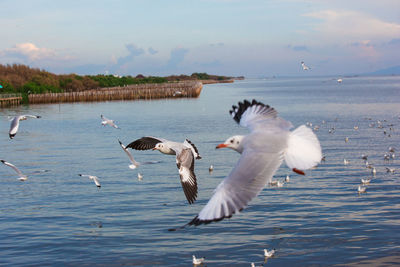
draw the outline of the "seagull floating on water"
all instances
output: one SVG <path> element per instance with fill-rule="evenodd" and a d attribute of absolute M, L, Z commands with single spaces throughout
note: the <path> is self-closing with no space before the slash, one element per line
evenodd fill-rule
<path fill-rule="evenodd" d="M 196 258 L 195 255 L 192 255 L 192 259 L 193 265 L 200 265 L 204 264 L 205 260 L 205 258 Z"/>
<path fill-rule="evenodd" d="M 246 136 L 235 136 L 228 138 L 226 142 L 218 147 L 228 147 L 240 153 L 241 157 L 229 175 L 217 186 L 211 199 L 195 218 L 186 225 L 198 225 L 223 220 L 244 209 L 251 200 L 258 195 L 263 188 L 271 181 L 273 176 L 284 160 L 291 169 L 300 174 L 304 174 L 303 170 L 311 169 L 321 162 L 322 154 L 320 144 L 314 132 L 309 128 L 303 125 L 291 132 L 288 130 L 294 126 L 290 122 L 278 117 L 277 111 L 271 107 L 255 100 L 251 102 L 245 100 L 243 103 L 239 101 L 239 106 L 233 106 L 230 113 L 234 120 L 241 125 L 250 129 L 250 134 Z"/>
<path fill-rule="evenodd" d="M 90 175 L 84 174 L 77 174 L 82 177 L 87 177 L 92 180 L 93 180 L 95 184 L 99 189 L 101 186 L 101 185 L 99 181 L 97 176 Z"/>
<path fill-rule="evenodd" d="M 285 178 L 284 182 L 287 183 L 290 181 L 290 178 L 288 174 Z"/>
<path fill-rule="evenodd" d="M 210 165 L 209 169 L 209 173 L 213 172 L 214 168 L 213 165 Z"/>
<path fill-rule="evenodd" d="M 366 191 L 366 187 L 358 186 L 358 192 L 359 194 L 367 192 Z"/>
<path fill-rule="evenodd" d="M 102 115 L 101 116 L 102 122 L 100 123 L 104 126 L 109 125 L 112 127 L 116 128 L 117 129 L 121 129 L 115 124 L 114 120 L 111 120 L 107 118 Z"/>
<path fill-rule="evenodd" d="M 4 160 L 0 160 L 3 164 L 12 168 L 19 176 L 18 180 L 19 179 L 21 181 L 26 181 L 28 179 L 26 175 L 25 175 L 14 165 Z"/>
<path fill-rule="evenodd" d="M 161 153 L 171 155 L 176 155 L 176 162 L 179 172 L 182 187 L 185 195 L 190 205 L 197 199 L 197 190 L 198 192 L 196 176 L 194 172 L 194 163 L 195 159 L 201 159 L 201 158 L 196 147 L 192 142 L 187 139 L 182 143 L 175 142 L 171 141 L 161 138 L 147 136 L 136 140 L 132 142 L 125 147 L 140 150 L 159 150 Z"/>
<path fill-rule="evenodd" d="M 351 162 L 349 160 L 345 159 L 343 161 L 344 165 L 347 165 Z"/>
<path fill-rule="evenodd" d="M 277 250 L 273 249 L 269 251 L 266 249 L 264 249 L 264 256 L 267 258 L 273 257 L 276 251 Z"/>
<path fill-rule="evenodd" d="M 22 115 L 16 116 L 12 118 L 10 126 L 9 135 L 10 139 L 13 139 L 15 136 L 18 130 L 19 126 L 19 122 L 25 120 L 26 120 L 29 118 L 41 118 L 41 116 L 33 115 L 25 114 L 27 115 Z"/>
<path fill-rule="evenodd" d="M 365 185 L 370 184 L 371 179 L 363 179 L 362 177 L 361 182 L 364 186 Z"/>
<path fill-rule="evenodd" d="M 137 176 L 139 181 L 142 181 L 143 177 L 144 176 L 140 173 L 138 173 Z"/>
<path fill-rule="evenodd" d="M 392 168 L 386 167 L 387 172 L 390 173 L 394 173 L 395 172 L 395 168 Z"/>

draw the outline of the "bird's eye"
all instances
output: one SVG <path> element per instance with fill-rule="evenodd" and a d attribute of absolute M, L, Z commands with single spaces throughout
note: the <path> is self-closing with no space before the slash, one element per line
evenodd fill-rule
<path fill-rule="evenodd" d="M 231 141 L 230 139 L 230 143 L 234 143 L 234 142 L 233 138 Z"/>

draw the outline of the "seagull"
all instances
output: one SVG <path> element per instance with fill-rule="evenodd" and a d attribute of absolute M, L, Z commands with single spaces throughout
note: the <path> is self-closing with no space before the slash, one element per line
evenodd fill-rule
<path fill-rule="evenodd" d="M 337 80 L 338 83 L 342 83 L 343 80 L 340 78 L 338 79 Z"/>
<path fill-rule="evenodd" d="M 361 157 L 362 159 L 366 161 L 368 159 L 368 155 L 366 155 L 362 154 Z"/>
<path fill-rule="evenodd" d="M 361 182 L 364 186 L 365 185 L 370 184 L 371 179 L 363 179 L 362 177 Z"/>
<path fill-rule="evenodd" d="M 197 199 L 197 190 L 198 192 L 196 176 L 194 172 L 194 163 L 195 159 L 201 159 L 201 158 L 195 145 L 191 141 L 187 139 L 182 143 L 174 142 L 161 138 L 146 136 L 132 142 L 125 147 L 138 150 L 159 150 L 161 153 L 171 155 L 176 155 L 176 163 L 179 171 L 181 183 L 184 193 L 190 205 Z"/>
<path fill-rule="evenodd" d="M 273 249 L 269 251 L 266 249 L 264 249 L 264 256 L 267 258 L 273 257 L 276 251 L 277 250 Z"/>
<path fill-rule="evenodd" d="M 212 173 L 214 168 L 213 165 L 210 165 L 209 169 L 209 173 Z"/>
<path fill-rule="evenodd" d="M 79 176 L 83 177 L 87 177 L 92 180 L 93 180 L 97 187 L 100 188 L 101 186 L 100 182 L 99 181 L 97 176 L 83 174 L 79 174 Z"/>
<path fill-rule="evenodd" d="M 240 158 L 231 172 L 215 189 L 214 194 L 206 205 L 195 218 L 186 225 L 198 225 L 223 220 L 244 209 L 251 200 L 258 195 L 263 188 L 271 181 L 272 177 L 284 160 L 291 169 L 300 174 L 304 174 L 303 170 L 313 168 L 320 162 L 322 155 L 320 144 L 314 132 L 309 128 L 303 125 L 291 132 L 292 124 L 278 117 L 277 111 L 271 107 L 255 100 L 251 102 L 246 100 L 239 102 L 239 106 L 232 106 L 230 113 L 233 119 L 242 126 L 249 128 L 250 134 L 246 136 L 235 136 L 228 138 L 226 142 L 218 147 L 228 147 L 240 153 Z"/>
<path fill-rule="evenodd" d="M 144 176 L 140 173 L 137 174 L 138 180 L 138 181 L 142 181 L 143 177 Z"/>
<path fill-rule="evenodd" d="M 111 120 L 107 118 L 102 115 L 101 116 L 102 122 L 100 123 L 104 126 L 108 125 L 107 124 L 117 129 L 121 129 L 114 123 L 114 120 Z"/>
<path fill-rule="evenodd" d="M 192 255 L 193 261 L 192 260 L 194 266 L 195 265 L 200 265 L 204 264 L 205 260 L 205 258 L 196 258 L 195 255 Z"/>
<path fill-rule="evenodd" d="M 274 180 L 276 181 L 271 181 L 269 184 L 270 186 L 283 187 L 284 183 L 284 181 L 280 182 L 282 181 Z"/>
<path fill-rule="evenodd" d="M 344 159 L 343 161 L 344 165 L 347 165 L 351 162 L 348 160 Z"/>
<path fill-rule="evenodd" d="M 390 152 L 394 153 L 395 152 L 395 148 L 393 147 L 389 147 L 388 151 L 389 149 L 389 153 Z"/>
<path fill-rule="evenodd" d="M 303 70 L 306 70 L 304 71 L 308 70 L 312 69 L 308 67 L 308 65 L 307 67 L 303 61 L 301 63 Z"/>
<path fill-rule="evenodd" d="M 22 115 L 16 116 L 11 119 L 10 129 L 9 131 L 9 135 L 10 139 L 13 139 L 15 136 L 18 130 L 19 126 L 19 122 L 25 120 L 26 120 L 29 118 L 41 118 L 41 116 L 33 115 L 25 114 L 27 115 Z"/>
<path fill-rule="evenodd" d="M 288 174 L 285 178 L 284 182 L 288 183 L 290 180 L 290 178 Z"/>
<path fill-rule="evenodd" d="M 372 167 L 372 171 L 371 171 L 374 176 L 376 175 L 376 168 L 374 167 Z"/>
<path fill-rule="evenodd" d="M 366 187 L 358 186 L 358 192 L 359 194 L 367 192 L 366 191 Z"/>
<path fill-rule="evenodd" d="M 127 148 L 123 144 L 119 139 L 118 141 L 119 143 L 122 148 L 127 155 L 129 159 L 132 164 L 130 165 L 129 166 L 130 169 L 134 169 L 138 167 L 141 164 L 136 161 L 135 160 L 132 155 Z"/>
<path fill-rule="evenodd" d="M 390 168 L 386 167 L 387 172 L 390 173 L 394 173 L 395 171 L 395 169 L 394 168 Z"/>
<path fill-rule="evenodd" d="M 21 181 L 26 181 L 28 179 L 26 175 L 25 175 L 14 165 L 4 160 L 0 160 L 3 164 L 12 168 L 19 176 L 18 180 L 19 179 Z"/>

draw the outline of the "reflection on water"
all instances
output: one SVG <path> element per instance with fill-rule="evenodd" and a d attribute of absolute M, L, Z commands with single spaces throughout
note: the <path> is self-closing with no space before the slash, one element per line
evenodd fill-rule
<path fill-rule="evenodd" d="M 206 257 L 207 266 L 250 266 L 250 261 L 259 265 L 264 262 L 263 249 L 277 248 L 276 254 L 265 265 L 325 265 L 366 263 L 391 258 L 399 253 L 399 241 L 397 233 L 400 227 L 399 137 L 400 113 L 400 77 L 364 77 L 360 78 L 344 78 L 340 85 L 335 79 L 323 78 L 248 80 L 227 84 L 205 85 L 199 99 L 88 103 L 24 106 L 1 111 L 0 141 L 2 145 L 0 157 L 18 166 L 28 177 L 28 181 L 20 182 L 10 168 L 0 166 L 0 264 L 9 265 L 86 265 L 191 266 L 193 253 L 198 257 Z M 230 107 L 239 101 L 253 98 L 275 107 L 283 118 L 291 121 L 296 127 L 307 122 L 316 128 L 326 159 L 317 169 L 309 171 L 305 177 L 292 173 L 283 165 L 275 175 L 275 179 L 283 180 L 288 174 L 291 181 L 280 188 L 267 186 L 243 212 L 221 222 L 168 233 L 167 228 L 183 225 L 193 218 L 207 202 L 216 186 L 229 173 L 240 155 L 230 150 L 215 150 L 215 146 L 233 134 L 245 134 L 247 130 L 238 126 L 227 113 Z M 181 141 L 188 137 L 197 146 L 203 158 L 196 162 L 195 169 L 199 186 L 198 201 L 193 205 L 188 205 L 181 188 L 174 157 L 151 151 L 133 151 L 136 160 L 140 162 L 157 160 L 158 164 L 144 165 L 135 170 L 128 169 L 129 161 L 119 145 L 118 138 L 125 144 L 146 135 Z M 21 122 L 20 130 L 13 141 L 8 138 L 8 116 L 21 113 L 38 114 L 42 119 Z M 100 113 L 115 120 L 122 130 L 101 126 Z M 102 186 L 99 191 L 89 179 L 79 177 L 77 173 L 89 173 L 99 177 Z M 364 195 L 356 193 L 361 178 L 373 178 Z M 384 155 L 391 145 L 398 150 L 394 159 L 385 160 Z M 362 154 L 368 155 L 368 161 L 378 170 L 375 177 L 365 165 Z M 393 173 L 387 173 L 386 167 L 399 169 Z M 138 172 L 144 175 L 140 182 L 137 178 Z M 344 159 L 351 161 L 347 166 L 342 163 Z M 210 164 L 214 166 L 213 173 L 208 171 Z"/>

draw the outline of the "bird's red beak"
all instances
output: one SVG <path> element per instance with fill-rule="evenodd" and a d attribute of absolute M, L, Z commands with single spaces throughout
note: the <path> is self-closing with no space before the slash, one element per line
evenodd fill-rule
<path fill-rule="evenodd" d="M 227 147 L 227 145 L 222 143 L 223 144 L 218 144 L 216 147 L 216 149 L 225 148 Z"/>
<path fill-rule="evenodd" d="M 157 148 L 155 147 L 153 148 L 151 149 L 153 150 L 157 150 Z"/>

